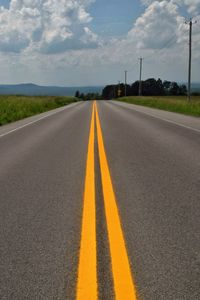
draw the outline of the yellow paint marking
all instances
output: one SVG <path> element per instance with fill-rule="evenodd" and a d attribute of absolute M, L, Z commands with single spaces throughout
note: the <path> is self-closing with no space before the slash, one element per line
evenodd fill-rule
<path fill-rule="evenodd" d="M 136 300 L 136 290 L 133 281 L 129 261 L 122 229 L 118 210 L 114 193 L 112 182 L 105 150 L 104 145 L 103 138 L 97 107 L 95 102 L 95 107 L 97 127 L 97 133 L 99 152 L 102 181 L 106 217 L 108 232 L 109 241 L 113 275 L 115 295 L 115 300 Z"/>
<path fill-rule="evenodd" d="M 77 300 L 94 300 L 98 299 L 97 276 L 97 261 L 96 238 L 96 232 L 95 191 L 95 176 L 94 149 L 94 139 L 95 123 L 94 104 L 93 107 L 92 116 L 89 140 L 86 170 L 86 172 L 84 198 L 83 216 L 82 223 L 82 228 L 81 241 L 79 263 L 78 275 L 77 294 Z"/>

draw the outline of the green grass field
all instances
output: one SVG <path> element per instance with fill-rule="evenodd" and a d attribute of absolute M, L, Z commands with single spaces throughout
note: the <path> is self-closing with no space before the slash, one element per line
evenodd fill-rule
<path fill-rule="evenodd" d="M 137 105 L 147 106 L 148 107 L 160 109 L 169 111 L 174 112 L 200 117 L 200 96 L 194 96 L 193 95 L 192 100 L 189 104 L 187 101 L 187 98 L 182 96 L 164 96 L 160 97 L 160 96 L 145 97 L 131 96 L 132 97 L 127 97 L 119 98 L 116 100 Z"/>
<path fill-rule="evenodd" d="M 17 96 L 0 96 L 0 126 L 18 120 L 44 112 L 67 105 L 74 102 L 78 101 L 78 99 L 74 97 L 53 97 L 43 96 L 39 97 Z"/>

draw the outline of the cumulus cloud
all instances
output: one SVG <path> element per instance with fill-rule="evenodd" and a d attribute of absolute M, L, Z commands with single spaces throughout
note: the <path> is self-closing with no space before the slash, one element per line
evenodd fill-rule
<path fill-rule="evenodd" d="M 180 6 L 185 5 L 187 8 L 189 13 L 193 16 L 195 16 L 199 14 L 200 6 L 200 0 L 175 0 L 176 3 Z"/>
<path fill-rule="evenodd" d="M 200 0 L 167 0 L 167 1 L 172 3 L 177 4 L 181 7 L 185 6 L 190 14 L 193 16 L 195 16 L 199 14 L 200 6 Z M 141 3 L 145 5 L 146 6 L 148 6 L 155 2 L 157 2 L 154 0 L 141 0 Z M 158 3 L 159 2 L 163 2 L 163 0 L 157 0 Z"/>
<path fill-rule="evenodd" d="M 53 53 L 62 52 L 68 49 L 74 49 L 96 47 L 98 46 L 100 42 L 97 36 L 89 29 L 88 24 L 91 22 L 92 18 L 87 11 L 89 5 L 95 1 L 93 0 L 59 0 L 59 4 L 57 0 L 11 0 L 10 5 L 8 9 L 1 7 L 0 10 L 0 26 L 1 30 L 0 37 L 0 50 L 10 52 L 19 52 L 27 48 L 35 49 L 44 53 Z"/>
<path fill-rule="evenodd" d="M 184 4 L 193 4 L 197 8 L 200 2 L 200 0 L 179 0 L 162 0 L 158 1 L 146 0 L 141 0 L 146 6 L 145 12 L 137 19 L 132 29 L 128 34 L 129 41 L 134 41 L 137 48 L 142 49 L 153 49 L 168 48 L 186 41 L 188 38 L 187 30 L 188 32 L 188 25 L 185 25 L 185 18 L 180 15 L 180 6 L 182 3 L 182 9 Z M 200 30 L 199 26 L 195 26 L 193 34 L 200 39 Z M 198 14 L 200 14 L 200 8 L 196 10 L 196 17 L 197 21 L 199 18 Z"/>
<path fill-rule="evenodd" d="M 131 30 L 122 38 L 115 38 L 106 43 L 102 43 L 100 38 L 90 28 L 91 16 L 88 12 L 89 5 L 96 0 L 59 0 L 59 5 L 57 0 L 12 0 L 9 9 L 0 8 L 0 51 L 5 51 L 0 56 L 2 72 L 2 78 L 4 82 L 18 79 L 22 81 L 30 81 L 55 84 L 87 84 L 114 81 L 120 80 L 120 71 L 124 78 L 123 70 L 133 70 L 130 76 L 136 74 L 132 81 L 138 77 L 138 57 L 143 56 L 145 60 L 144 71 L 146 77 L 156 76 L 164 78 L 184 80 L 187 75 L 188 39 L 189 26 L 184 23 L 185 19 L 180 14 L 180 8 L 192 9 L 199 23 L 193 27 L 193 49 L 194 75 L 197 81 L 199 80 L 200 46 L 200 14 L 199 1 L 181 0 L 163 0 L 159 1 L 143 0 L 144 11 L 134 24 Z M 65 50 L 69 51 L 66 56 Z"/>
<path fill-rule="evenodd" d="M 179 19 L 180 18 L 178 12 L 177 5 L 170 1 L 153 1 L 147 8 L 143 15 L 137 19 L 132 30 L 128 33 L 128 38 L 135 41 L 135 42 L 139 48 L 160 48 L 169 41 L 175 36 L 177 31 Z"/>

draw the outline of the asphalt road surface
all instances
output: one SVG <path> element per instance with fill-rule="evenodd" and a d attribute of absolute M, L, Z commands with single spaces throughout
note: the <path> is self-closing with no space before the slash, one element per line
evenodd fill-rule
<path fill-rule="evenodd" d="M 41 300 L 72 299 L 85 300 L 109 299 L 126 300 L 200 300 L 200 119 L 113 101 L 99 101 L 97 102 L 82 102 L 23 120 L 0 128 L 0 300 Z"/>

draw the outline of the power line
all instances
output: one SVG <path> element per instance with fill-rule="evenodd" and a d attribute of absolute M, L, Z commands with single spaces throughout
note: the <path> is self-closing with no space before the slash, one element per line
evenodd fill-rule
<path fill-rule="evenodd" d="M 145 56 L 142 58 L 146 60 L 154 56 L 157 52 L 161 51 L 171 44 L 173 44 L 171 45 L 176 44 L 172 42 L 175 42 L 174 39 L 177 39 L 177 36 L 175 35 L 171 38 L 164 44 L 163 45 L 161 48 L 157 49 L 155 49 L 154 53 L 151 54 L 147 56 Z M 137 62 L 133 64 L 132 68 L 136 66 L 138 63 L 139 62 Z M 131 73 L 129 72 L 134 72 L 134 70 L 133 69 L 129 69 L 128 72 Z"/>
<path fill-rule="evenodd" d="M 164 43 L 162 47 L 157 49 L 151 54 L 142 58 L 138 59 L 140 60 L 140 78 L 139 83 L 140 85 L 139 90 L 139 94 L 142 94 L 142 81 L 141 79 L 142 75 L 143 59 L 147 60 L 155 55 L 159 52 L 165 49 L 167 48 L 165 47 L 170 47 L 176 44 L 177 42 L 177 35 L 173 35 L 166 43 Z M 185 22 L 187 25 L 188 23 L 190 27 L 189 34 L 189 62 L 188 81 L 188 101 L 190 101 L 191 95 L 191 66 L 192 48 L 192 26 L 197 23 L 197 21 L 193 22 L 192 23 L 192 19 L 191 18 L 189 22 Z M 133 67 L 134 67 L 138 64 L 137 62 L 133 64 L 132 69 L 130 69 L 126 72 L 134 72 Z"/>
<path fill-rule="evenodd" d="M 161 51 L 167 47 L 167 46 L 171 46 L 176 44 L 176 41 L 173 40 L 178 38 L 177 37 L 175 34 L 172 38 L 171 38 L 160 48 L 155 49 L 153 54 L 148 55 L 150 56 L 145 57 L 145 59 L 148 59 L 154 56 L 156 51 L 156 53 L 160 51 Z"/>

